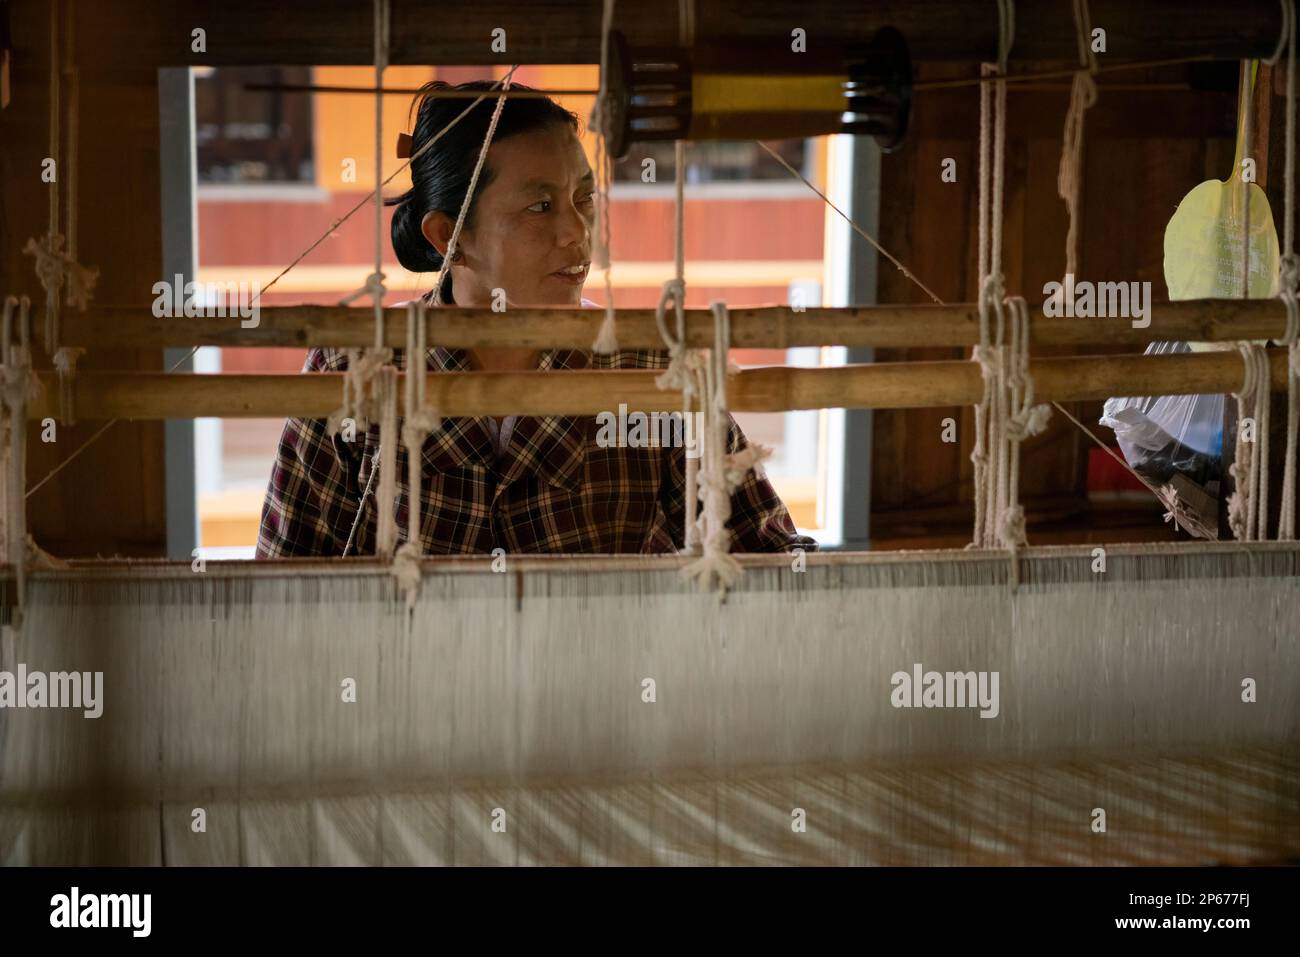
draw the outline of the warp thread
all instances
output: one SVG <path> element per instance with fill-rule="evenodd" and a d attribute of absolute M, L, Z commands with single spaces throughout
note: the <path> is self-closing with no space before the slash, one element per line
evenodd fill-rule
<path fill-rule="evenodd" d="M 618 351 L 616 317 L 612 284 L 610 255 L 611 233 L 609 202 L 609 190 L 612 177 L 612 163 L 609 155 L 608 138 L 612 128 L 613 113 L 609 104 L 610 96 L 608 50 L 615 4 L 614 0 L 603 0 L 601 37 L 600 88 L 593 107 L 589 124 L 596 132 L 595 144 L 597 197 L 596 210 L 597 223 L 594 254 L 595 265 L 602 270 L 605 289 L 605 314 L 592 347 L 594 354 L 611 355 Z"/>
<path fill-rule="evenodd" d="M 1242 541 L 1256 541 L 1266 537 L 1268 516 L 1270 385 L 1271 374 L 1267 351 L 1263 346 L 1251 341 L 1242 341 L 1237 344 L 1244 362 L 1244 377 L 1241 389 L 1233 394 L 1237 400 L 1238 420 L 1234 462 L 1229 470 L 1237 486 L 1228 501 L 1228 520 L 1235 538 Z M 1245 426 L 1247 419 L 1253 420 L 1251 429 Z"/>
<path fill-rule="evenodd" d="M 1080 64 L 1085 68 L 1075 72 L 1072 84 L 1070 103 L 1066 115 L 1058 177 L 1058 195 L 1066 203 L 1069 223 L 1066 244 L 1066 275 L 1078 276 L 1078 260 L 1079 210 L 1082 182 L 1082 155 L 1085 113 L 1097 101 L 1097 90 L 1094 77 L 1098 65 L 1090 44 L 1091 26 L 1087 0 L 1073 0 L 1073 10 Z"/>
<path fill-rule="evenodd" d="M 704 360 L 700 353 L 687 347 L 685 314 L 684 193 L 685 165 L 685 143 L 679 139 L 674 144 L 675 165 L 674 278 L 664 282 L 656 309 L 656 326 L 669 351 L 669 366 L 655 381 L 659 389 L 681 391 L 683 402 L 682 412 L 684 429 L 691 429 L 692 399 L 704 396 L 702 373 Z M 697 516 L 699 458 L 702 458 L 705 435 L 695 436 L 699 455 L 686 457 L 684 483 L 685 504 L 684 511 L 683 552 L 693 555 L 700 553 L 700 534 Z M 670 332 L 666 323 L 666 312 L 670 302 L 674 311 L 676 333 Z"/>
<path fill-rule="evenodd" d="M 377 553 L 387 559 L 394 559 L 397 534 L 393 504 L 396 498 L 397 391 L 396 386 L 396 369 L 391 366 L 391 350 L 383 350 L 383 313 L 381 305 L 376 305 L 376 353 L 385 357 L 376 370 L 363 369 L 363 374 L 379 378 L 381 385 L 380 408 L 381 420 L 378 455 L 362 495 L 344 554 L 348 554 L 356 535 L 377 473 L 379 478 Z M 440 306 L 444 279 L 456 257 L 456 248 L 504 106 L 516 66 L 505 77 L 474 169 L 434 285 L 433 305 Z M 409 547 L 393 570 L 410 604 L 419 584 L 417 523 L 415 555 Z M 382 64 L 387 60 L 387 0 L 376 0 L 376 36 L 377 90 L 381 89 Z M 381 202 L 382 113 L 380 95 L 376 92 L 376 209 Z M 380 262 L 382 217 L 376 213 L 376 275 Z M 420 460 L 418 452 L 411 453 L 412 432 L 403 437 L 411 460 Z M 437 417 L 421 416 L 413 423 L 417 428 L 422 422 L 436 428 Z M 377 276 L 372 274 L 366 286 L 371 287 Z M 427 144 L 414 154 L 419 155 L 431 144 Z M 379 273 L 377 286 L 382 289 L 382 277 Z M 348 394 L 345 379 L 345 407 Z M 412 331 L 408 322 L 408 342 Z M 412 498 L 418 496 L 418 490 L 413 490 Z"/>
<path fill-rule="evenodd" d="M 1000 77 L 993 83 L 980 84 L 979 201 L 979 344 L 972 349 L 972 359 L 980 364 L 983 390 L 975 411 L 976 434 L 971 459 L 974 465 L 975 529 L 970 547 L 1009 548 L 1011 555 L 1011 583 L 1018 584 L 1018 548 L 1026 543 L 1024 510 L 1019 500 L 1020 444 L 1027 437 L 1044 431 L 1051 407 L 1035 403 L 1034 385 L 1029 370 L 1029 312 L 1024 298 L 1006 296 L 1002 262 L 1003 203 L 1005 158 L 1006 64 L 1014 36 L 1014 5 L 1008 0 L 1000 0 L 998 64 L 982 64 L 983 75 Z"/>
<path fill-rule="evenodd" d="M 7 296 L 4 301 L 0 337 L 0 418 L 6 433 L 0 446 L 3 450 L 6 469 L 4 477 L 4 538 L 8 562 L 15 568 L 16 600 L 11 621 L 15 630 L 21 628 L 26 602 L 26 570 L 27 548 L 25 495 L 26 473 L 26 405 L 40 396 L 40 382 L 33 371 L 30 348 L 30 301 L 28 297 Z"/>
<path fill-rule="evenodd" d="M 29 238 L 23 248 L 24 253 L 33 256 L 35 271 L 46 294 L 44 333 L 45 349 L 52 355 L 60 386 L 60 421 L 65 425 L 76 424 L 73 383 L 77 358 L 86 351 L 80 348 L 70 351 L 61 344 L 61 308 L 65 287 L 67 305 L 84 311 L 92 298 L 99 275 L 99 268 L 83 266 L 77 260 L 77 181 L 79 138 L 79 76 L 73 62 L 73 32 L 75 25 L 75 7 L 67 5 L 62 71 L 68 74 L 68 92 L 66 101 L 68 150 L 65 163 L 62 153 L 60 131 L 61 84 L 59 37 L 60 6 L 56 4 L 51 8 L 50 61 L 49 155 L 54 161 L 54 169 L 62 176 L 67 191 L 66 214 L 67 224 L 66 235 L 60 231 L 60 203 L 57 182 L 51 185 L 49 195 L 49 219 L 47 233 L 39 239 Z"/>
<path fill-rule="evenodd" d="M 375 217 L 374 246 L 374 269 L 362 286 L 339 301 L 339 305 L 347 305 L 364 296 L 370 296 L 374 310 L 375 340 L 373 349 L 347 349 L 342 406 L 329 417 L 328 430 L 333 435 L 340 430 L 345 419 L 351 419 L 357 431 L 368 431 L 371 418 L 382 418 L 385 410 L 376 381 L 381 369 L 392 364 L 392 352 L 384 344 L 384 312 L 383 299 L 386 291 L 383 268 L 383 199 L 382 96 L 380 92 L 388 55 L 389 11 L 388 0 L 373 0 L 373 29 L 375 80 L 375 188 L 373 194 Z M 381 432 L 381 446 L 386 443 Z"/>
<path fill-rule="evenodd" d="M 405 597 L 408 611 L 413 611 L 418 597 L 421 578 L 420 561 L 422 554 L 421 523 L 423 448 L 427 435 L 441 428 L 441 418 L 427 403 L 427 308 L 422 299 L 408 304 L 405 398 L 405 416 L 401 434 L 408 455 L 408 504 L 406 540 L 397 550 L 392 566 L 392 571 Z"/>
<path fill-rule="evenodd" d="M 732 495 L 749 473 L 771 453 L 767 448 L 752 443 L 745 449 L 728 454 L 729 415 L 727 408 L 726 379 L 737 370 L 729 362 L 730 329 L 728 309 L 724 301 L 714 301 L 711 306 L 714 322 L 714 346 L 707 359 L 694 369 L 702 419 L 698 492 L 703 508 L 698 520 L 699 538 L 703 547 L 701 556 L 681 570 L 683 577 L 695 580 L 701 591 L 707 591 L 716 583 L 721 598 L 741 574 L 741 566 L 730 553 L 732 535 L 727 526 L 731 513 Z"/>
<path fill-rule="evenodd" d="M 1286 307 L 1287 321 L 1283 337 L 1273 341 L 1288 348 L 1287 377 L 1287 432 L 1278 533 L 1278 540 L 1290 541 L 1295 539 L 1298 436 L 1300 432 L 1300 307 L 1297 303 L 1297 286 L 1300 281 L 1300 261 L 1297 257 L 1294 238 L 1296 89 L 1295 82 L 1296 9 L 1294 0 L 1281 0 L 1283 23 L 1279 44 L 1273 56 L 1265 62 L 1275 66 L 1286 49 L 1284 202 L 1283 254 L 1279 263 L 1277 293 Z M 1266 462 L 1259 467 L 1267 470 Z"/>

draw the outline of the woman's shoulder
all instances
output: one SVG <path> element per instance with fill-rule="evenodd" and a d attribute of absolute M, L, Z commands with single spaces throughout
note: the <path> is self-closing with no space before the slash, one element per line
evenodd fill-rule
<path fill-rule="evenodd" d="M 314 347 L 308 351 L 302 372 L 336 372 L 346 370 L 348 366 L 346 350 L 329 347 Z"/>
<path fill-rule="evenodd" d="M 599 369 L 641 370 L 664 369 L 669 366 L 670 356 L 666 350 L 622 350 L 608 355 L 591 354 L 592 367 Z"/>

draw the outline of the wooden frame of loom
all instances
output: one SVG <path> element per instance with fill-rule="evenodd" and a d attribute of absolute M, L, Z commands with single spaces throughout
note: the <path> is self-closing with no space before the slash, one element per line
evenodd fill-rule
<path fill-rule="evenodd" d="M 199 55 L 174 37 L 188 36 L 186 4 L 160 11 L 144 0 L 126 0 L 110 16 L 134 30 L 131 46 L 103 42 L 99 30 L 78 31 L 70 53 L 87 75 L 197 63 L 208 65 L 315 62 L 371 64 L 369 7 L 344 0 L 327 0 L 307 8 L 288 3 L 268 18 L 259 0 L 237 0 L 203 12 L 210 48 Z M 142 306 L 115 305 L 105 296 L 83 314 L 64 309 L 65 344 L 112 352 L 184 345 L 365 345 L 372 340 L 368 310 L 331 307 L 265 307 L 258 328 L 242 329 L 236 319 L 152 318 Z M 71 384 L 74 415 L 89 422 L 120 417 L 144 420 L 191 416 L 287 415 L 325 409 L 338 383 L 291 381 L 292 377 L 163 376 L 82 369 Z M 432 29 L 418 1 L 391 0 L 391 64 L 484 62 L 475 31 L 488 22 L 511 33 L 510 63 L 598 61 L 600 0 L 540 3 L 523 12 L 504 0 L 476 4 L 473 13 Z M 1268 56 L 1275 50 L 1282 17 L 1274 0 L 1248 0 L 1227 13 L 1207 7 L 1191 18 L 1178 0 L 1133 5 L 1119 0 L 1091 0 L 1093 14 L 1113 35 L 1106 68 L 1137 62 Z M 840 370 L 749 370 L 731 388 L 736 410 L 831 407 L 916 408 L 969 401 L 973 368 L 941 362 Z M 887 306 L 842 310 L 732 309 L 734 345 L 780 348 L 804 344 L 898 346 L 971 344 L 977 339 L 974 306 Z M 997 40 L 993 19 L 966 16 L 961 0 L 921 0 L 903 5 L 868 6 L 846 22 L 840 4 L 818 0 L 799 6 L 800 21 L 813 31 L 833 28 L 838 45 L 812 51 L 811 63 L 831 62 L 890 23 L 904 32 L 916 61 L 972 62 L 992 57 Z M 1272 302 L 1156 304 L 1149 330 L 1112 320 L 1034 319 L 1031 334 L 1034 345 L 1139 344 L 1162 337 L 1207 341 L 1266 338 L 1281 331 L 1283 311 Z M 1058 401 L 1120 394 L 1134 383 L 1166 391 L 1230 391 L 1242 380 L 1230 357 L 1176 356 L 1148 364 L 1113 357 L 1041 360 L 1033 367 L 1046 399 Z M 649 409 L 676 399 L 647 389 L 645 376 L 620 377 L 604 397 L 592 384 L 528 379 L 471 376 L 467 382 L 430 384 L 439 409 L 449 415 L 506 409 L 502 398 L 522 382 L 546 392 L 546 410 L 596 411 L 623 397 L 638 397 Z M 595 314 L 514 310 L 507 318 L 470 310 L 442 310 L 434 320 L 437 339 L 450 347 L 501 343 L 584 347 L 594 338 Z M 702 3 L 692 24 L 696 44 L 743 43 L 757 50 L 783 35 L 785 4 Z M 1033 81 L 1072 73 L 1039 69 L 1035 61 L 1073 59 L 1074 38 L 1055 10 L 1035 3 L 1018 12 L 1016 59 L 1032 64 L 1022 72 Z M 672 46 L 678 29 L 656 0 L 628 0 L 618 6 L 619 27 L 646 46 Z M 620 310 L 620 337 L 633 348 L 658 346 L 649 310 Z M 44 398 L 31 406 L 32 417 L 60 416 L 58 392 L 47 374 Z M 404 314 L 390 308 L 386 342 L 401 346 Z M 699 347 L 711 338 L 698 324 L 692 316 L 687 341 Z M 82 18 L 93 22 L 92 4 L 70 0 Z M 966 80 L 918 85 L 937 94 Z M 30 6 L 19 0 L 12 14 L 21 18 Z"/>

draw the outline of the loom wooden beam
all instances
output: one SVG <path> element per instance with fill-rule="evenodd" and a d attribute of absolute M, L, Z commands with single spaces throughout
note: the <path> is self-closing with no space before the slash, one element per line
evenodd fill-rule
<path fill-rule="evenodd" d="M 163 4 L 150 0 L 76 0 L 79 23 L 77 60 L 86 68 L 279 64 L 370 64 L 373 57 L 371 4 L 354 0 L 184 0 Z M 914 60 L 994 60 L 997 42 L 996 5 L 986 0 L 881 0 L 851 5 L 838 0 L 695 0 L 696 43 L 746 47 L 753 62 L 770 72 L 791 59 L 790 34 L 795 26 L 807 30 L 808 48 L 797 69 L 819 60 L 834 60 L 843 48 L 869 40 L 881 26 L 893 25 L 904 33 Z M 472 3 L 431 6 L 426 0 L 391 0 L 391 64 L 599 63 L 602 0 L 476 0 Z M 1090 0 L 1091 23 L 1106 30 L 1109 62 L 1212 54 L 1225 60 L 1269 56 L 1276 48 L 1281 26 L 1281 6 L 1274 0 L 1236 0 L 1229 4 L 1205 0 Z M 1077 59 L 1070 0 L 1017 4 L 1013 61 Z M 619 0 L 614 24 L 639 46 L 670 46 L 678 41 L 678 3 L 673 0 Z M 24 29 L 38 0 L 14 0 L 15 61 L 41 48 L 41 38 Z M 507 53 L 491 52 L 492 29 L 506 30 Z M 193 50 L 192 30 L 205 30 L 204 52 Z"/>
<path fill-rule="evenodd" d="M 262 306 L 255 328 L 242 328 L 241 318 L 154 317 L 147 308 L 93 306 L 85 312 L 65 311 L 62 320 L 62 343 L 95 349 L 187 347 L 191 346 L 364 347 L 375 342 L 372 309 L 337 306 Z M 738 348 L 785 348 L 833 345 L 864 347 L 972 346 L 979 341 L 977 305 L 900 305 L 847 308 L 809 307 L 799 313 L 787 306 L 731 309 L 732 345 Z M 1040 305 L 1031 307 L 1031 343 L 1041 346 L 1145 345 L 1154 340 L 1191 341 L 1229 341 L 1280 337 L 1285 331 L 1285 308 L 1278 299 L 1257 300 L 1200 300 L 1151 304 L 1151 325 L 1140 329 L 1124 318 L 1044 318 Z M 431 331 L 427 340 L 451 348 L 488 348 L 493 347 L 590 349 L 604 314 L 594 309 L 514 308 L 507 313 L 447 307 L 429 311 Z M 622 348 L 663 349 L 652 309 L 619 309 L 618 334 Z M 713 318 L 709 310 L 687 310 L 688 344 L 707 348 L 713 344 Z M 385 344 L 400 348 L 406 345 L 407 310 L 402 306 L 385 311 Z"/>
<path fill-rule="evenodd" d="M 265 375 L 222 375 L 84 373 L 74 379 L 76 413 L 82 419 L 240 418 L 325 417 L 341 404 L 343 374 Z M 980 401 L 982 382 L 979 366 L 968 361 L 886 363 L 811 369 L 780 367 L 743 370 L 727 383 L 729 407 L 735 411 L 776 411 L 821 408 L 914 408 L 970 405 Z M 681 407 L 680 393 L 657 389 L 657 372 L 572 370 L 555 372 L 430 374 L 427 399 L 444 415 L 575 415 L 617 410 L 624 402 L 630 411 L 670 411 Z M 1039 401 L 1103 399 L 1113 395 L 1225 393 L 1241 388 L 1244 362 L 1236 351 L 1157 356 L 1090 356 L 1033 360 L 1031 368 Z M 58 417 L 57 378 L 43 373 L 44 395 L 28 406 L 30 418 Z M 1286 350 L 1270 349 L 1273 390 L 1287 388 Z"/>

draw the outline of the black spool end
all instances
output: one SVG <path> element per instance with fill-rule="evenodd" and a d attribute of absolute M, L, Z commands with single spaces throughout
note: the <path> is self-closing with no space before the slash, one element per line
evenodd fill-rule
<path fill-rule="evenodd" d="M 903 143 L 908 127 L 912 94 L 912 67 L 905 39 L 897 29 L 887 26 L 878 32 L 861 55 L 849 60 L 849 79 L 843 83 L 848 106 L 842 118 L 845 133 L 872 135 L 884 153 L 893 152 Z"/>

